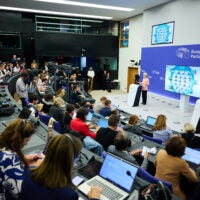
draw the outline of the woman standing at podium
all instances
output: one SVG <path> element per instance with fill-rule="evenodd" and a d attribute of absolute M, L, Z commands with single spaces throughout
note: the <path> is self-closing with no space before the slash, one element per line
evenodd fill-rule
<path fill-rule="evenodd" d="M 142 104 L 145 105 L 146 105 L 147 99 L 147 93 L 149 84 L 149 80 L 148 75 L 147 73 L 143 73 L 143 79 L 141 83 L 142 87 Z"/>

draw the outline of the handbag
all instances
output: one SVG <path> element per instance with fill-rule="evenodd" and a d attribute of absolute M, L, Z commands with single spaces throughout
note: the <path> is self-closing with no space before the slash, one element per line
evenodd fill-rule
<path fill-rule="evenodd" d="M 169 189 L 160 181 L 158 181 L 157 184 L 152 184 L 148 185 L 145 189 L 142 190 L 140 196 L 140 200 L 170 200 L 172 199 L 172 195 Z"/>

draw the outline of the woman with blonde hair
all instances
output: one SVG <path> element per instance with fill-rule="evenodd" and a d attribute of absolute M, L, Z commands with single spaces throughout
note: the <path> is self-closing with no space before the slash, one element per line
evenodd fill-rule
<path fill-rule="evenodd" d="M 24 168 L 33 163 L 41 157 L 37 155 L 28 155 L 24 156 L 22 152 L 22 148 L 26 145 L 35 131 L 35 129 L 31 122 L 21 119 L 16 119 L 10 123 L 0 135 L 0 199 L 7 199 L 11 200 L 18 199 L 21 189 L 22 179 L 23 181 Z"/>
<path fill-rule="evenodd" d="M 26 171 L 24 181 L 22 187 L 22 191 L 21 200 L 41 200 L 45 199 L 52 200 L 58 200 L 56 199 L 63 200 L 78 200 L 78 194 L 75 190 L 75 186 L 73 185 L 72 180 L 73 162 L 77 155 L 80 151 L 82 147 L 81 141 L 78 139 L 69 135 L 56 135 L 50 142 L 47 149 L 46 155 L 43 161 L 39 167 L 35 168 L 30 171 L 28 170 Z M 100 188 L 92 187 L 92 191 L 90 191 L 89 196 L 91 198 L 99 199 L 100 195 Z"/>
<path fill-rule="evenodd" d="M 161 114 L 157 116 L 157 118 L 154 126 L 152 130 L 153 130 L 153 136 L 154 138 L 162 140 L 162 145 L 165 145 L 168 139 L 172 137 L 173 136 L 173 132 L 172 132 L 171 128 L 167 127 L 166 122 L 167 119 L 165 115 Z"/>
<path fill-rule="evenodd" d="M 140 136 L 142 135 L 142 131 L 138 125 L 137 124 L 139 120 L 138 116 L 134 114 L 130 116 L 128 122 L 128 124 L 124 125 L 123 129 L 126 131 L 129 131 L 135 134 Z"/>
<path fill-rule="evenodd" d="M 195 137 L 195 132 L 196 130 L 192 124 L 190 123 L 185 123 L 184 126 L 184 131 L 182 135 L 182 139 L 183 137 L 184 139 L 185 140 L 188 147 L 195 148 L 200 148 L 200 137 L 196 136 Z"/>

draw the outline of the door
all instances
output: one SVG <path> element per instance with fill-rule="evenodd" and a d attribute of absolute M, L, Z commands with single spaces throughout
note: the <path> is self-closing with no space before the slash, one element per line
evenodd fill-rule
<path fill-rule="evenodd" d="M 128 67 L 128 71 L 127 84 L 127 92 L 129 92 L 129 88 L 130 84 L 134 83 L 135 81 L 135 75 L 138 74 L 138 67 Z"/>

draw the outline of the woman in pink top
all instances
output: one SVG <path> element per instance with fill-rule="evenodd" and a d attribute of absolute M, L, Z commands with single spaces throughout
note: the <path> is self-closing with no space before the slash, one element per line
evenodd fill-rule
<path fill-rule="evenodd" d="M 141 83 L 142 85 L 142 104 L 145 105 L 146 105 L 147 99 L 147 94 L 149 83 L 148 74 L 147 73 L 143 73 L 143 79 Z"/>

